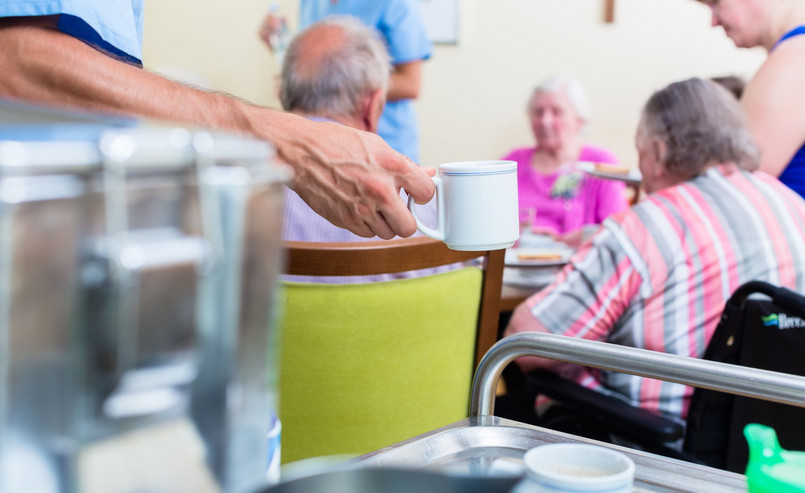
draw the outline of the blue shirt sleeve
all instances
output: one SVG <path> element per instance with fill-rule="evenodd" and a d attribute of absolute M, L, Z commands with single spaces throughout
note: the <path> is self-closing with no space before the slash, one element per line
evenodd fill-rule
<path fill-rule="evenodd" d="M 142 38 L 143 0 L 10 0 L 0 2 L 0 17 L 26 17 L 52 15 L 61 15 L 59 22 L 59 30 L 101 50 L 132 63 L 141 64 L 142 54 Z"/>
<path fill-rule="evenodd" d="M 378 23 L 377 28 L 387 40 L 389 52 L 394 65 L 431 58 L 432 45 L 426 34 L 417 0 L 390 0 Z"/>

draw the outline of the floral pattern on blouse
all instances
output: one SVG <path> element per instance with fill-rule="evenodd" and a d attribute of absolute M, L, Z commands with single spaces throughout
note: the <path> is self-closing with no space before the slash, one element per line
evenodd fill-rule
<path fill-rule="evenodd" d="M 579 188 L 583 178 L 583 172 L 576 170 L 559 174 L 550 190 L 550 197 L 556 199 L 569 199 L 573 198 L 578 194 Z"/>

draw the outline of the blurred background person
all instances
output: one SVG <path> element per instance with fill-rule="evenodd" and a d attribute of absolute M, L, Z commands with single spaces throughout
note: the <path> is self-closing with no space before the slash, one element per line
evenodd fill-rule
<path fill-rule="evenodd" d="M 624 182 L 594 178 L 577 169 L 576 163 L 580 161 L 617 164 L 617 158 L 608 150 L 591 146 L 586 143 L 586 131 L 590 118 L 590 107 L 584 86 L 577 80 L 566 76 L 556 76 L 546 80 L 536 87 L 528 103 L 527 110 L 536 144 L 531 147 L 519 148 L 506 155 L 503 159 L 516 161 L 518 165 L 518 190 L 522 224 L 533 222 L 532 231 L 549 234 L 574 246 L 581 241 L 583 227 L 599 224 L 610 215 L 628 207 Z"/>
<path fill-rule="evenodd" d="M 376 132 L 385 101 L 391 68 L 389 56 L 378 33 L 355 18 L 347 16 L 332 16 L 313 24 L 294 38 L 288 47 L 281 74 L 281 102 L 285 110 L 315 121 L 329 121 L 370 132 Z M 342 242 L 376 240 L 380 238 L 364 238 L 332 224 L 315 212 L 293 190 L 286 190 L 283 221 L 282 239 L 291 241 Z M 388 275 L 339 278 L 337 282 L 364 282 L 409 277 L 410 273 Z M 418 214 L 427 224 L 435 220 L 435 200 L 427 205 L 419 206 Z M 331 278 L 315 279 L 310 277 L 286 276 L 287 280 L 326 282 L 334 282 Z M 447 270 L 447 268 L 427 269 L 427 273 Z"/>
<path fill-rule="evenodd" d="M 427 37 L 416 0 L 301 0 L 299 30 L 304 29 L 313 23 L 333 15 L 349 15 L 358 18 L 365 24 L 376 29 L 382 36 L 391 57 L 393 68 L 386 96 L 386 105 L 378 126 L 378 133 L 393 148 L 420 164 L 418 125 L 413 101 L 419 97 L 422 77 L 422 63 L 432 55 L 432 45 Z M 260 29 L 260 36 L 273 52 L 276 47 L 271 44 L 276 33 L 283 28 L 285 20 L 273 14 L 268 14 Z"/>
<path fill-rule="evenodd" d="M 805 0 L 701 0 L 711 9 L 713 26 L 720 26 L 738 48 L 763 47 L 768 52 L 767 59 L 747 85 L 741 100 L 744 111 L 748 114 L 750 128 L 761 150 L 761 160 L 760 169 L 779 177 L 781 181 L 801 195 L 805 196 L 805 90 Z"/>
<path fill-rule="evenodd" d="M 758 171 L 758 152 L 739 104 L 727 90 L 709 80 L 691 79 L 670 85 L 652 95 L 644 108 L 636 135 L 636 146 L 647 197 L 626 211 L 606 219 L 598 233 L 567 264 L 552 284 L 517 306 L 504 335 L 527 331 L 545 332 L 697 358 L 702 357 L 718 323 L 728 297 L 741 285 L 751 280 L 760 280 L 805 293 L 805 228 L 791 226 L 805 224 L 805 200 L 770 175 Z M 519 358 L 516 363 L 525 371 L 543 368 L 562 374 L 589 388 L 622 397 L 632 404 L 675 418 L 685 418 L 693 388 L 616 372 L 596 371 L 536 357 Z M 500 415 L 535 422 L 534 395 L 526 392 L 501 399 Z"/>

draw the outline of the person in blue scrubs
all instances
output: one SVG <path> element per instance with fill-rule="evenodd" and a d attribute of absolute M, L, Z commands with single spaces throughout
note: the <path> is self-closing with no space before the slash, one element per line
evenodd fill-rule
<path fill-rule="evenodd" d="M 334 224 L 364 237 L 378 236 L 387 239 L 397 235 L 407 237 L 416 232 L 416 222 L 398 193 L 402 187 L 420 203 L 428 202 L 436 190 L 428 174 L 405 156 L 395 151 L 374 134 L 331 123 L 314 122 L 292 114 L 250 104 L 229 96 L 188 87 L 142 69 L 142 38 L 143 0 L 13 0 L 0 3 L 0 98 L 29 101 L 66 108 L 78 108 L 111 114 L 145 117 L 247 134 L 273 142 L 279 158 L 294 169 L 292 187 L 308 205 Z"/>
<path fill-rule="evenodd" d="M 422 74 L 422 63 L 432 55 L 432 45 L 427 36 L 416 0 L 301 0 L 299 30 L 329 16 L 355 16 L 365 24 L 378 30 L 385 40 L 394 68 L 389 85 L 386 107 L 381 117 L 378 132 L 394 149 L 404 154 L 416 162 L 420 162 L 418 125 L 413 102 L 419 96 Z M 270 14 L 264 22 L 260 32 L 263 39 L 273 51 L 271 39 L 282 22 Z"/>
<path fill-rule="evenodd" d="M 746 86 L 741 98 L 741 102 L 749 120 L 750 128 L 761 150 L 761 170 L 776 176 L 790 188 L 805 198 L 805 0 L 700 0 L 711 9 L 713 26 L 720 26 L 738 48 L 764 47 L 768 53 L 767 59 Z"/>

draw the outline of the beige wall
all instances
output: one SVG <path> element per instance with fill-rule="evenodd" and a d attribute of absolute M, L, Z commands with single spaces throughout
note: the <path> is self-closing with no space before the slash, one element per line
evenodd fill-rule
<path fill-rule="evenodd" d="M 461 39 L 458 45 L 436 45 L 433 58 L 425 64 L 423 93 L 417 104 L 421 126 L 423 164 L 500 157 L 512 148 L 533 143 L 523 107 L 534 85 L 549 75 L 563 73 L 578 77 L 587 86 L 593 109 L 590 142 L 613 150 L 625 164 L 637 165 L 632 138 L 642 104 L 653 91 L 670 82 L 692 76 L 712 76 L 730 74 L 751 77 L 766 55 L 760 50 L 737 50 L 721 31 L 709 28 L 709 10 L 694 0 L 617 0 L 615 24 L 603 24 L 603 0 L 462 0 Z M 237 12 L 220 0 L 151 0 L 146 3 L 146 26 L 144 36 L 144 56 L 147 67 L 184 66 L 206 78 L 212 87 L 260 104 L 276 106 L 275 81 L 277 66 L 255 34 L 269 1 L 239 0 Z M 283 0 L 279 4 L 295 25 L 298 0 Z"/>

